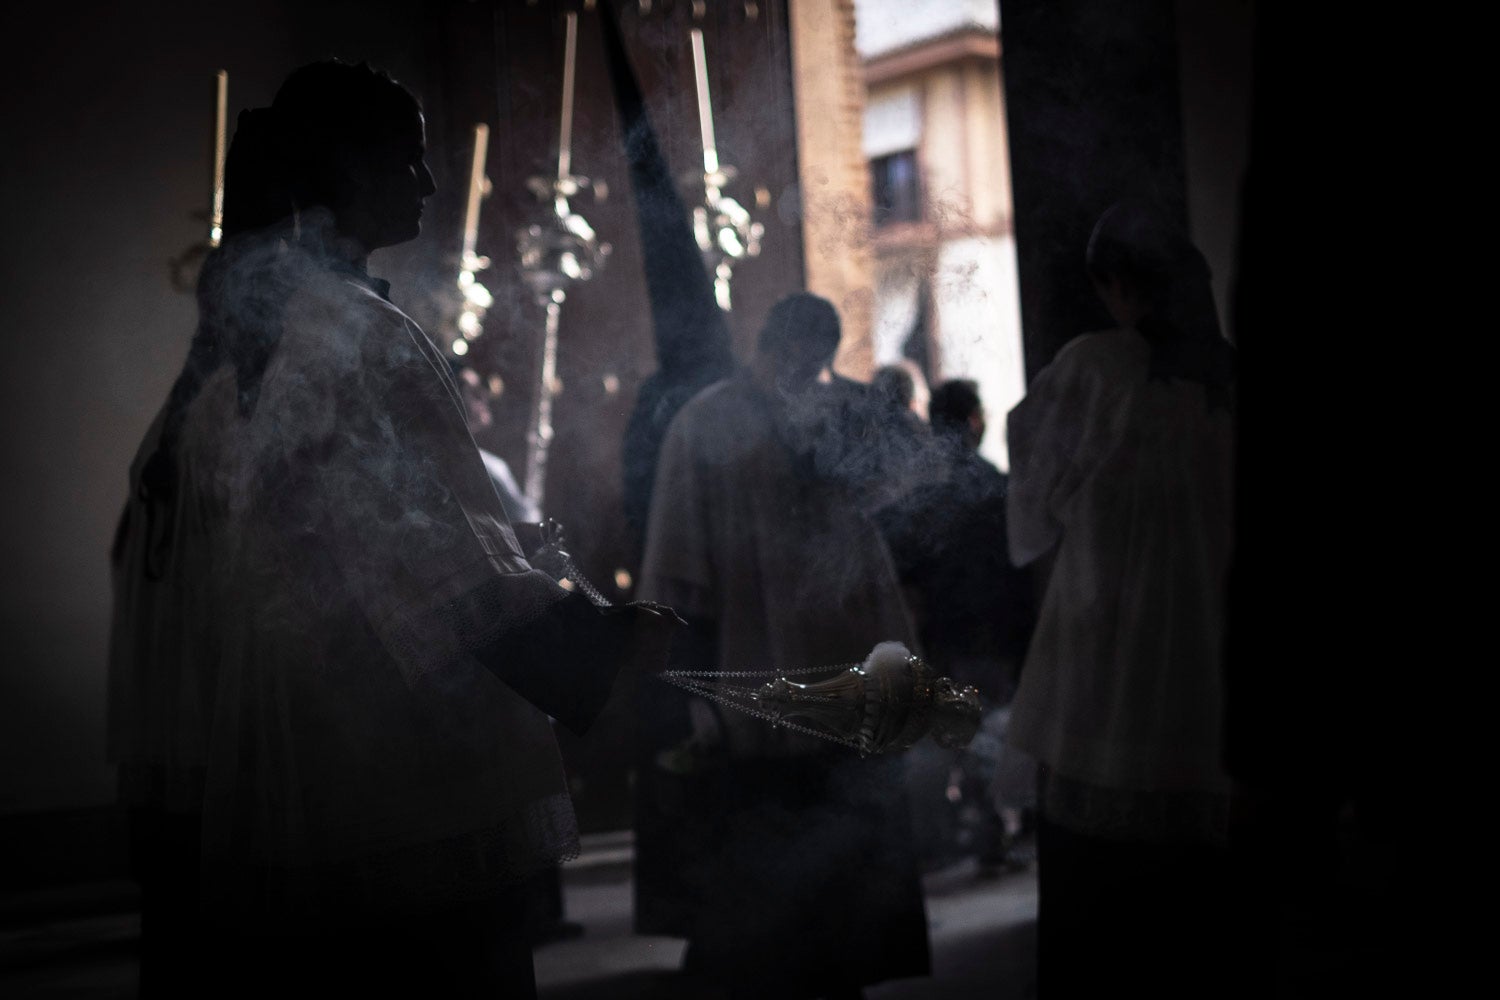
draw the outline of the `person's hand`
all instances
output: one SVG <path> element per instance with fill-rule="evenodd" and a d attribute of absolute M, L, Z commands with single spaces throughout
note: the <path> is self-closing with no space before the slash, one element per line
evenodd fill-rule
<path fill-rule="evenodd" d="M 630 640 L 632 647 L 628 658 L 634 668 L 644 673 L 658 674 L 666 669 L 672 641 L 679 629 L 686 626 L 686 622 L 671 608 L 654 602 L 641 601 L 627 604 L 621 610 L 632 616 Z"/>

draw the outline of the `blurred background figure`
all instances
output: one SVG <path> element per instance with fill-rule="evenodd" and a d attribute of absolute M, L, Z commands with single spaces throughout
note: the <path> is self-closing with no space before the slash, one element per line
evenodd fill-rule
<path fill-rule="evenodd" d="M 526 497 L 505 460 L 478 443 L 482 434 L 494 425 L 492 404 L 498 393 L 471 367 L 455 359 L 452 363 L 456 382 L 464 401 L 469 430 L 476 440 L 478 451 L 512 526 L 539 524 L 543 517 L 536 504 Z M 583 925 L 565 918 L 565 904 L 559 869 L 552 867 L 532 876 L 525 885 L 527 923 L 529 935 L 534 944 L 573 938 L 583 934 Z M 528 551 L 535 567 L 553 574 L 557 568 L 537 560 L 534 548 Z M 517 536 L 524 549 L 532 542 L 532 531 L 517 528 Z"/>
<path fill-rule="evenodd" d="M 878 516 L 911 601 L 925 653 L 944 672 L 978 688 L 989 712 L 979 740 L 966 751 L 954 753 L 923 745 L 911 753 L 929 777 L 921 782 L 924 806 L 925 850 L 936 863 L 956 853 L 977 855 L 987 869 L 1009 865 L 1009 846 L 1022 826 L 1018 810 L 1030 804 L 1012 796 L 1006 808 L 1013 809 L 1008 827 L 995 806 L 990 790 L 1001 762 L 1003 729 L 1036 612 L 1031 575 L 1010 564 L 1006 531 L 1006 478 L 978 450 L 986 435 L 986 417 L 976 382 L 953 378 L 933 389 L 929 407 L 932 434 L 930 476 L 901 500 L 881 510 Z M 1026 760 L 1009 762 L 1025 773 Z"/>
<path fill-rule="evenodd" d="M 928 408 L 929 420 L 935 433 L 939 434 L 949 445 L 961 449 L 958 454 L 976 455 L 987 431 L 986 413 L 979 395 L 977 382 L 967 379 L 952 379 L 942 383 L 931 395 Z M 993 471 L 998 482 L 999 473 L 990 462 L 979 457 L 978 462 Z"/>
<path fill-rule="evenodd" d="M 931 394 L 927 381 L 919 366 L 907 358 L 882 366 L 875 371 L 871 381 L 872 389 L 892 406 L 911 412 L 920 422 L 928 420 Z"/>
<path fill-rule="evenodd" d="M 508 464 L 499 456 L 480 445 L 477 449 L 511 523 L 540 523 L 542 515 L 535 503 L 526 498 Z M 481 434 L 493 426 L 494 420 L 491 404 L 495 394 L 473 368 L 454 361 L 455 378 L 465 403 L 469 429 L 476 439 L 476 445 Z"/>
<path fill-rule="evenodd" d="M 1174 997 L 1198 996 L 1223 969 L 1228 782 L 1222 767 L 1222 641 L 1231 528 L 1231 449 L 1234 351 L 1220 334 L 1206 262 L 1187 238 L 1142 204 L 1120 203 L 1101 216 L 1087 245 L 1087 270 L 1117 329 L 1077 337 L 1033 380 L 1027 397 L 1008 417 L 1013 476 L 1008 499 L 1010 552 L 1023 565 L 1052 553 L 1054 563 L 1015 702 L 1009 740 L 1041 761 L 1039 988 L 1047 996 L 1084 996 L 1111 989 Z"/>
<path fill-rule="evenodd" d="M 697 755 L 667 749 L 643 759 L 642 788 L 661 827 L 638 829 L 639 914 L 649 917 L 663 890 L 653 872 L 680 873 L 677 931 L 690 939 L 685 968 L 725 996 L 856 996 L 866 984 L 929 972 L 927 933 L 898 758 L 859 759 L 850 750 L 727 712 L 708 734 L 687 720 Z M 840 480 L 820 476 L 808 443 L 826 444 L 836 429 L 828 387 L 819 384 L 839 342 L 840 318 L 827 300 L 802 292 L 782 299 L 768 314 L 751 368 L 700 393 L 674 419 L 664 443 L 652 505 L 640 593 L 680 609 L 690 626 L 672 659 L 686 669 L 795 669 L 858 662 L 881 640 L 916 641 L 892 563 L 876 529 Z M 668 855 L 659 844 L 688 830 L 699 840 Z M 675 810 L 663 804 L 674 791 L 682 795 Z"/>

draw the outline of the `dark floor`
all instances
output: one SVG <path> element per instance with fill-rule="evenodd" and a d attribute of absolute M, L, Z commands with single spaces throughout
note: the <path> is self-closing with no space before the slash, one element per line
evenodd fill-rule
<path fill-rule="evenodd" d="M 960 861 L 924 878 L 933 955 L 932 977 L 886 983 L 867 991 L 868 1000 L 975 998 L 1018 1000 L 1033 996 L 1036 896 L 1034 869 L 986 878 L 973 861 Z M 539 947 L 534 955 L 539 991 L 548 1000 L 676 998 L 689 996 L 678 973 L 685 945 L 680 939 L 639 937 L 632 934 L 629 838 L 604 836 L 587 845 L 583 857 L 563 870 L 567 917 L 585 927 L 582 937 Z M 69 997 L 110 1000 L 134 996 L 138 915 L 131 910 L 129 886 L 112 884 L 79 889 L 76 894 L 93 893 L 98 916 L 78 916 L 87 898 L 32 900 L 26 920 L 15 915 L 0 925 L 0 995 L 8 999 Z"/>

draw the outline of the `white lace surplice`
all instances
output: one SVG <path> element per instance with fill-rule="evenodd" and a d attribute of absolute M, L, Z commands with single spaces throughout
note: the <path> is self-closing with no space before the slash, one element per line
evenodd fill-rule
<path fill-rule="evenodd" d="M 1057 545 L 1056 561 L 1012 710 L 1010 741 L 1036 757 L 1064 780 L 1131 793 L 1224 792 L 1227 783 L 1220 764 L 1222 725 L 1221 643 L 1231 528 L 1232 423 L 1228 410 L 1208 407 L 1204 386 L 1195 382 L 1148 378 L 1149 346 L 1135 331 L 1119 331 L 1076 338 L 1034 379 L 1027 396 L 1008 417 L 1012 467 L 1008 508 L 1010 547 L 1016 564 L 1031 562 Z"/>
<path fill-rule="evenodd" d="M 224 571 L 229 605 L 204 805 L 204 843 L 210 900 L 234 911 L 313 917 L 330 909 L 347 913 L 478 897 L 577 851 L 576 826 L 549 720 L 466 655 L 539 617 L 567 593 L 525 562 L 467 429 L 457 391 L 442 356 L 413 322 L 355 278 L 310 263 L 285 312 L 284 329 L 249 422 L 220 414 L 232 459 L 227 475 L 232 546 Z"/>

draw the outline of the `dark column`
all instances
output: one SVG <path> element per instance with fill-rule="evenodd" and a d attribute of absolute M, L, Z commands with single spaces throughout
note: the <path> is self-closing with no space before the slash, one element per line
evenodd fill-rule
<path fill-rule="evenodd" d="M 1182 225 L 1187 225 L 1174 8 L 1170 0 L 1116 4 L 1098 0 L 1006 0 L 1003 8 L 1002 39 L 1024 345 L 1029 379 L 1074 335 L 1112 325 L 1096 298 L 1083 267 L 1084 253 L 1091 226 L 1111 203 L 1126 196 L 1151 200 Z"/>

